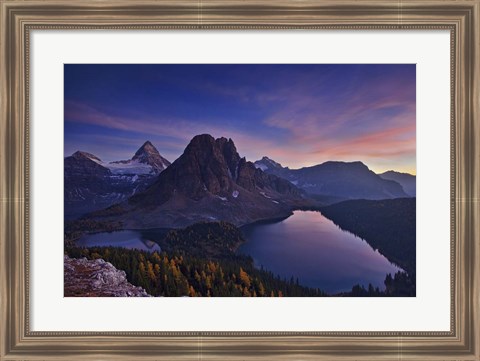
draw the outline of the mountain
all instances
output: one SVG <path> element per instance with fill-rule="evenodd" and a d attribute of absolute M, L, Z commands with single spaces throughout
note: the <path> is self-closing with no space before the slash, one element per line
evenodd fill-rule
<path fill-rule="evenodd" d="M 87 152 L 77 151 L 70 156 L 64 159 L 64 168 L 67 175 L 71 177 L 73 182 L 76 178 L 80 178 L 88 176 L 92 176 L 100 178 L 105 177 L 111 175 L 111 171 L 100 164 L 101 160 L 97 157 Z"/>
<path fill-rule="evenodd" d="M 170 164 L 167 160 L 163 158 L 151 143 L 147 141 L 137 151 L 131 160 L 106 163 L 98 157 L 90 153 L 79 151 L 64 159 L 64 210 L 66 219 L 76 218 L 90 212 L 102 209 L 125 200 L 137 192 L 145 190 L 154 180 L 157 175 Z"/>
<path fill-rule="evenodd" d="M 131 159 L 111 162 L 106 165 L 114 174 L 158 174 L 164 170 L 171 164 L 167 159 L 163 158 L 155 147 L 150 141 L 146 141 L 137 151 Z"/>
<path fill-rule="evenodd" d="M 274 175 L 265 173 L 239 155 L 233 141 L 225 138 L 216 139 L 206 133 L 194 137 L 185 149 L 182 155 L 163 171 L 148 189 L 131 197 L 128 201 L 107 210 L 93 213 L 93 218 L 112 217 L 123 222 L 125 228 L 178 228 L 202 221 L 213 221 L 220 220 L 229 222 L 237 226 L 264 219 L 284 217 L 290 215 L 293 209 L 310 205 L 310 201 L 303 196 L 303 192 L 287 181 Z"/>
<path fill-rule="evenodd" d="M 265 156 L 262 159 L 254 162 L 255 167 L 267 172 L 271 174 L 274 174 L 279 176 L 283 176 L 287 174 L 290 170 L 288 167 L 284 167 L 279 163 L 278 163 L 271 159 Z"/>
<path fill-rule="evenodd" d="M 416 196 L 416 176 L 412 175 L 408 173 L 402 173 L 391 170 L 378 175 L 383 179 L 395 181 L 400 184 L 408 195 L 414 197 Z"/>
<path fill-rule="evenodd" d="M 316 198 L 321 197 L 340 200 L 351 199 L 381 199 L 407 197 L 407 195 L 400 184 L 394 181 L 384 179 L 377 175 L 361 162 L 349 162 L 329 161 L 318 165 L 296 169 L 290 169 L 266 157 L 264 157 L 254 163 L 258 169 L 262 169 L 267 173 L 284 178 Z"/>
<path fill-rule="evenodd" d="M 112 174 L 109 169 L 101 165 L 100 159 L 86 152 L 77 151 L 71 156 L 64 158 L 64 203 L 65 217 L 69 219 L 98 208 L 105 207 L 121 199 L 112 194 L 110 178 Z"/>
<path fill-rule="evenodd" d="M 76 159 L 88 159 L 98 164 L 102 164 L 103 163 L 100 158 L 90 153 L 82 151 L 76 151 L 72 156 Z"/>

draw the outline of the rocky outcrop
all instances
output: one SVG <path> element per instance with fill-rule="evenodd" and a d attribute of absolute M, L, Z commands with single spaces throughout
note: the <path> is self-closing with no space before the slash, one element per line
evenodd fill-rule
<path fill-rule="evenodd" d="M 102 259 L 92 260 L 87 260 L 86 258 L 76 259 L 71 258 L 66 255 L 64 257 L 64 297 L 150 297 L 143 288 L 132 285 L 127 281 L 125 272 L 117 269 L 110 263 L 106 262 Z"/>

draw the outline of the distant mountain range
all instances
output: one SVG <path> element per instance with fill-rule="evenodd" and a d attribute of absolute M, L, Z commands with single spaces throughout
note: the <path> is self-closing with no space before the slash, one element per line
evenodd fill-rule
<path fill-rule="evenodd" d="M 375 200 L 415 196 L 415 176 L 389 171 L 378 176 L 361 162 L 326 162 L 315 166 L 298 169 L 290 169 L 266 157 L 253 163 L 240 156 L 232 139 L 220 138 L 216 139 L 207 134 L 194 136 L 180 157 L 170 164 L 149 141 L 145 142 L 130 159 L 108 163 L 89 153 L 78 151 L 64 159 L 65 169 L 65 217 L 69 219 L 85 215 L 91 219 L 108 221 L 113 220 L 122 222 L 124 228 L 175 228 L 184 227 L 197 222 L 223 220 L 238 226 L 261 220 L 286 217 L 295 209 L 314 208 L 349 199 L 368 199 Z"/>
<path fill-rule="evenodd" d="M 153 182 L 154 178 L 171 163 L 162 157 L 151 143 L 147 140 L 137 151 L 131 160 L 106 163 L 96 156 L 86 152 L 78 151 L 64 159 L 64 199 L 65 217 L 68 219 L 77 217 L 92 211 L 102 209 L 124 200 L 138 192 L 144 190 Z"/>
<path fill-rule="evenodd" d="M 125 228 L 174 228 L 183 227 L 197 222 L 221 220 L 237 225 L 241 225 L 264 219 L 289 216 L 293 209 L 309 206 L 313 203 L 304 197 L 303 192 L 286 180 L 263 172 L 238 154 L 236 147 L 231 139 L 221 138 L 216 139 L 207 134 L 194 136 L 181 156 L 162 172 L 148 189 L 131 197 L 126 201 L 107 210 L 93 213 L 91 216 L 97 219 L 107 220 L 112 219 L 122 221 Z"/>
<path fill-rule="evenodd" d="M 401 185 L 406 193 L 410 196 L 415 197 L 416 195 L 416 176 L 412 175 L 408 173 L 402 173 L 391 170 L 378 175 L 383 179 L 395 181 Z"/>
<path fill-rule="evenodd" d="M 280 164 L 267 157 L 263 157 L 262 159 L 255 162 L 255 166 L 265 172 L 288 180 L 293 184 L 314 196 L 330 197 L 335 200 L 356 199 L 370 199 L 374 200 L 382 199 L 408 197 L 409 195 L 405 192 L 400 183 L 394 180 L 388 180 L 376 174 L 361 162 L 345 162 L 329 161 L 318 165 L 296 169 L 291 169 Z"/>

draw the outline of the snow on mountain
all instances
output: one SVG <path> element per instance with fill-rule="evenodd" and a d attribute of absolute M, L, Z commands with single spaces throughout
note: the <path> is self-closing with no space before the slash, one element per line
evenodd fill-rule
<path fill-rule="evenodd" d="M 151 165 L 140 162 L 136 160 L 131 160 L 127 161 L 111 162 L 103 165 L 108 168 L 114 174 L 122 175 L 131 174 L 137 175 L 150 174 L 155 173 L 154 169 Z"/>
<path fill-rule="evenodd" d="M 171 164 L 168 160 L 162 157 L 158 151 L 150 141 L 146 141 L 137 151 L 130 160 L 126 160 L 111 162 L 104 165 L 108 168 L 115 174 L 158 174 L 167 168 Z"/>
<path fill-rule="evenodd" d="M 262 163 L 254 163 L 254 164 L 257 169 L 262 169 L 260 170 L 264 171 L 268 169 L 268 166 Z"/>
<path fill-rule="evenodd" d="M 156 172 L 159 173 L 169 166 L 171 163 L 166 159 L 162 157 L 158 151 L 153 145 L 150 141 L 146 141 L 137 151 L 133 157 L 131 161 L 138 161 L 138 162 L 151 165 Z"/>

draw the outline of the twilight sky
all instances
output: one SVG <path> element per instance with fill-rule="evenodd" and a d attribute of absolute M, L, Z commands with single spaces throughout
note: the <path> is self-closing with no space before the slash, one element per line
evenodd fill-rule
<path fill-rule="evenodd" d="M 329 64 L 300 65 L 155 65 L 69 64 L 64 66 L 65 102 L 65 157 L 78 150 L 93 153 L 105 161 L 130 159 L 144 141 L 150 140 L 164 157 L 173 162 L 181 154 L 191 138 L 197 134 L 208 133 L 217 138 L 221 136 L 233 139 L 241 156 L 254 161 L 265 155 L 290 168 L 297 168 L 318 164 L 329 160 L 362 161 L 376 173 L 392 169 L 416 174 L 416 70 L 414 64 L 370 65 Z"/>

